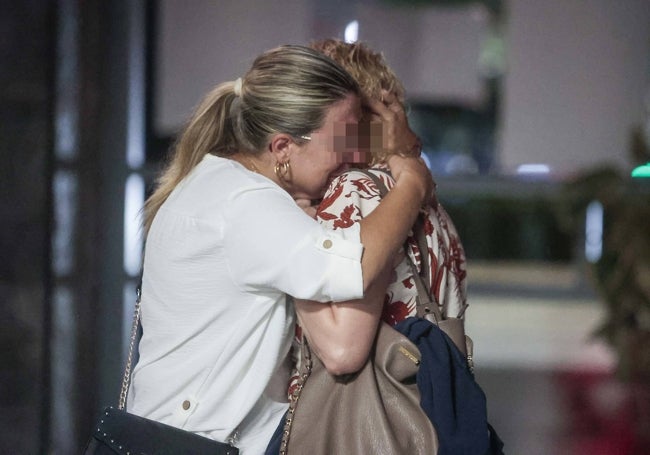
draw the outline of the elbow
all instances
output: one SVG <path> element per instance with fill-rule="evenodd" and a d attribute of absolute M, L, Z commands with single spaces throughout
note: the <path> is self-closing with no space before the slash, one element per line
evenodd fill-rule
<path fill-rule="evenodd" d="M 324 366 L 329 373 L 334 376 L 338 376 L 356 373 L 364 366 L 368 358 L 369 352 L 365 352 L 354 349 L 343 347 L 338 347 L 334 349 L 330 349 L 326 354 L 319 356 Z"/>

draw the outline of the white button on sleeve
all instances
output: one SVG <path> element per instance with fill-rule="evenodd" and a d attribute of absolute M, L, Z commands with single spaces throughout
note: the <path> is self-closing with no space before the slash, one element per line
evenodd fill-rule
<path fill-rule="evenodd" d="M 360 228 L 357 223 L 349 228 L 332 231 L 322 226 L 303 212 L 287 194 L 278 189 L 262 189 L 241 192 L 232 200 L 226 217 L 223 243 L 233 280 L 246 290 L 273 290 L 291 295 L 296 298 L 326 302 L 357 299 L 363 297 L 363 279 L 361 269 L 361 259 L 363 247 L 360 241 Z"/>

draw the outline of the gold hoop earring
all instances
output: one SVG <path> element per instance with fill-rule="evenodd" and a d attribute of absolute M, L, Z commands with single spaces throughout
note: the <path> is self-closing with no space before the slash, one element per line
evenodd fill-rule
<path fill-rule="evenodd" d="M 284 162 L 278 162 L 275 164 L 274 171 L 279 180 L 286 183 L 290 181 L 291 175 L 291 169 L 289 161 Z"/>

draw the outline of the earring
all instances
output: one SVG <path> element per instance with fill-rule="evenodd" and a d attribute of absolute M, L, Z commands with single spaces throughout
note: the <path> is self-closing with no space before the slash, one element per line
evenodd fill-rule
<path fill-rule="evenodd" d="M 291 173 L 291 169 L 289 161 L 279 162 L 275 163 L 274 171 L 279 180 L 286 183 L 290 181 Z"/>

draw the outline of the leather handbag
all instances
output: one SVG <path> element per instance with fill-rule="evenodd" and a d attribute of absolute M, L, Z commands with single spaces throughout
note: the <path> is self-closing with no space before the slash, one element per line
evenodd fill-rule
<path fill-rule="evenodd" d="M 341 455 L 350 454 L 397 454 L 428 455 L 437 453 L 438 442 L 436 432 L 431 422 L 420 406 L 420 395 L 416 382 L 416 376 L 420 360 L 420 352 L 412 342 L 382 321 L 369 359 L 361 370 L 355 374 L 338 377 L 329 374 L 318 357 L 312 355 L 307 340 L 303 338 L 299 383 L 292 397 L 286 420 L 279 454 Z"/>
<path fill-rule="evenodd" d="M 422 359 L 419 348 L 405 336 L 384 322 L 380 322 L 377 335 L 368 360 L 359 372 L 339 377 L 330 374 L 317 356 L 312 354 L 308 341 L 303 335 L 298 384 L 294 391 L 286 417 L 280 445 L 280 455 L 306 454 L 315 455 L 340 454 L 390 454 L 429 455 L 438 453 L 438 436 L 430 419 L 420 405 L 421 396 L 416 379 Z M 418 301 L 418 317 L 441 320 L 439 309 L 426 298 Z"/>
<path fill-rule="evenodd" d="M 455 318 L 443 319 L 439 308 L 424 285 L 425 267 L 418 273 L 414 264 L 410 262 L 418 292 L 417 317 L 406 319 L 423 322 L 434 330 L 434 344 L 450 355 L 426 360 L 426 373 L 421 375 L 422 356 L 420 349 L 407 337 L 384 322 L 380 322 L 378 332 L 368 360 L 359 372 L 341 377 L 330 375 L 318 357 L 312 354 L 307 339 L 303 336 L 298 384 L 294 391 L 281 435 L 279 447 L 282 455 L 306 454 L 315 455 L 339 454 L 392 454 L 427 455 L 447 453 L 500 453 L 492 450 L 490 428 L 487 423 L 485 398 L 479 386 L 475 383 L 471 369 L 472 341 L 465 335 L 463 320 Z M 441 409 L 431 410 L 432 394 L 427 389 L 425 397 L 428 409 L 423 409 L 420 385 L 438 362 L 445 367 L 446 384 L 451 391 L 469 391 L 469 402 L 461 398 L 459 403 L 463 410 L 462 422 L 446 404 L 456 404 L 457 397 L 449 397 Z M 464 430 L 478 421 L 468 445 L 453 427 L 460 422 Z M 483 452 L 448 450 L 458 440 L 463 447 L 486 448 Z M 438 425 L 453 434 L 440 439 L 436 429 Z M 383 194 L 388 191 L 380 180 L 377 185 Z M 495 447 L 500 442 L 494 432 Z M 454 377 L 461 376 L 460 384 Z"/>
<path fill-rule="evenodd" d="M 239 451 L 236 447 L 223 443 L 168 425 L 132 414 L 125 411 L 126 400 L 130 383 L 131 371 L 140 321 L 140 287 L 138 287 L 136 303 L 128 355 L 117 409 L 113 407 L 106 407 L 102 412 L 96 424 L 84 450 L 83 455 L 177 455 L 238 455 Z"/>

